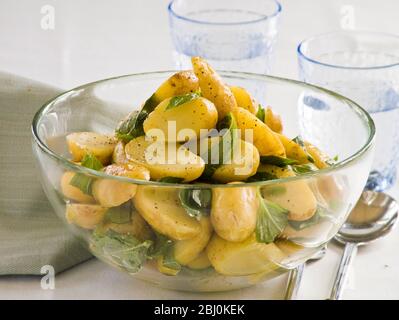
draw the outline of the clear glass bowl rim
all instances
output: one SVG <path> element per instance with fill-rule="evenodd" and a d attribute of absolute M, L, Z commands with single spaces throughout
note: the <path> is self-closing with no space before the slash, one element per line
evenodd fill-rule
<path fill-rule="evenodd" d="M 378 36 L 389 37 L 399 42 L 399 35 L 389 33 L 376 31 L 358 30 L 338 30 L 340 31 L 335 31 L 319 34 L 306 39 L 302 40 L 297 47 L 297 53 L 299 57 L 307 61 L 321 66 L 339 69 L 358 70 L 370 70 L 390 68 L 399 66 L 399 57 L 397 62 L 393 63 L 384 65 L 380 65 L 367 67 L 353 67 L 334 64 L 325 63 L 318 60 L 310 57 L 303 52 L 303 47 L 304 45 L 313 41 L 327 36 L 338 35 L 351 35 L 358 35 L 360 34 Z"/>
<path fill-rule="evenodd" d="M 96 177 L 109 179 L 141 185 L 187 189 L 232 188 L 252 186 L 256 187 L 265 186 L 313 177 L 325 174 L 330 174 L 343 168 L 355 161 L 370 149 L 374 142 L 376 129 L 373 121 L 370 115 L 359 105 L 355 102 L 339 94 L 327 89 L 295 80 L 272 76 L 259 74 L 231 71 L 217 71 L 223 76 L 228 76 L 245 80 L 276 81 L 282 83 L 287 83 L 320 92 L 332 96 L 337 99 L 346 102 L 350 107 L 364 122 L 369 130 L 369 135 L 365 144 L 358 150 L 350 156 L 343 160 L 338 162 L 332 166 L 322 169 L 297 176 L 276 179 L 264 181 L 236 184 L 210 184 L 202 183 L 198 184 L 180 183 L 171 183 L 152 181 L 139 180 L 125 177 L 109 175 L 102 172 L 94 170 L 81 166 L 54 152 L 40 138 L 38 134 L 38 125 L 49 109 L 55 101 L 75 91 L 83 90 L 92 86 L 109 81 L 132 77 L 145 77 L 169 75 L 179 70 L 168 70 L 164 71 L 149 72 L 129 74 L 100 80 L 88 83 L 64 92 L 53 98 L 47 102 L 38 110 L 34 116 L 31 127 L 34 142 L 44 153 L 72 171 Z"/>
<path fill-rule="evenodd" d="M 201 20 L 192 19 L 185 16 L 177 13 L 173 8 L 173 6 L 176 1 L 177 0 L 171 0 L 168 6 L 168 12 L 173 16 L 178 19 L 183 20 L 187 22 L 198 24 L 209 25 L 218 25 L 223 26 L 223 25 L 227 26 L 232 25 L 238 25 L 253 24 L 261 22 L 272 18 L 277 16 L 281 13 L 282 9 L 282 5 L 276 0 L 268 0 L 266 1 L 274 2 L 276 6 L 276 10 L 271 14 L 258 19 L 251 20 L 247 21 L 227 22 L 213 22 Z"/>

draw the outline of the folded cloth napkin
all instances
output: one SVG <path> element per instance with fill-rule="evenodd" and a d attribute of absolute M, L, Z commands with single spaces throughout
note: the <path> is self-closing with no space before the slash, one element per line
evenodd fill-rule
<path fill-rule="evenodd" d="M 56 95 L 61 91 L 46 85 L 5 73 L 0 73 L 0 275 L 13 274 L 26 274 L 33 275 L 40 274 L 43 265 L 52 265 L 56 272 L 60 272 L 91 257 L 90 253 L 80 245 L 66 229 L 62 222 L 54 213 L 41 187 L 32 154 L 30 125 L 34 114 L 43 103 Z"/>

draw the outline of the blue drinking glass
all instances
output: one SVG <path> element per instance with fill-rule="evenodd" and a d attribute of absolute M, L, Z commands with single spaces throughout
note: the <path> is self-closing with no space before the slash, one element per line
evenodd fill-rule
<path fill-rule="evenodd" d="M 268 73 L 270 70 L 273 48 L 278 30 L 281 5 L 275 0 L 181 0 L 173 0 L 168 6 L 171 35 L 175 50 L 174 54 L 177 68 L 182 69 L 190 68 L 190 56 L 200 56 L 206 59 L 216 69 L 264 73 Z"/>
<path fill-rule="evenodd" d="M 377 137 L 374 163 L 367 183 L 366 188 L 377 191 L 382 191 L 391 187 L 396 180 L 396 169 L 399 158 L 399 36 L 376 32 L 356 31 L 339 31 L 313 37 L 300 43 L 298 50 L 299 76 L 302 81 L 321 86 L 341 94 L 355 101 L 370 113 L 376 125 Z M 303 130 L 306 134 L 306 123 L 318 119 L 308 119 L 307 114 L 307 108 L 319 109 L 328 108 L 327 104 L 319 103 L 316 98 L 309 96 L 302 99 L 308 103 L 302 104 L 299 111 L 303 120 Z"/>

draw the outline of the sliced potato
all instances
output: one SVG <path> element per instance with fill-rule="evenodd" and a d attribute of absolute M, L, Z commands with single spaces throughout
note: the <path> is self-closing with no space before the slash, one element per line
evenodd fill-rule
<path fill-rule="evenodd" d="M 258 150 L 261 156 L 273 155 L 280 156 L 285 156 L 285 150 L 283 145 L 274 132 L 264 123 L 253 114 L 247 110 L 242 108 L 237 108 L 233 113 L 235 117 L 237 123 L 237 127 L 241 130 L 241 138 L 250 142 L 254 144 Z M 252 137 L 246 134 L 246 130 L 252 130 Z M 254 141 L 247 140 L 249 139 Z"/>
<path fill-rule="evenodd" d="M 182 207 L 181 207 L 178 195 L 178 190 L 171 188 L 159 188 L 147 186 L 138 186 L 136 194 L 133 201 L 136 208 L 141 215 L 147 222 L 148 224 L 158 232 L 174 240 L 184 240 L 196 237 L 201 231 L 201 224 L 195 219 L 190 217 Z"/>
<path fill-rule="evenodd" d="M 205 269 L 211 267 L 211 263 L 205 250 L 204 250 L 193 260 L 187 264 L 187 267 L 194 270 L 200 270 Z"/>
<path fill-rule="evenodd" d="M 278 262 L 284 259 L 285 255 L 274 243 L 266 244 L 257 242 L 254 233 L 243 242 L 230 242 L 223 239 L 216 234 L 215 233 L 207 247 L 207 255 L 212 265 L 219 274 L 230 276 L 241 276 L 259 273 L 270 270 L 271 264 L 272 264 L 274 268 L 275 262 Z"/>
<path fill-rule="evenodd" d="M 262 187 L 262 194 L 264 198 L 279 205 L 289 211 L 288 220 L 303 221 L 311 218 L 315 213 L 317 209 L 317 201 L 315 196 L 305 180 L 298 180 L 271 186 L 266 186 Z"/>
<path fill-rule="evenodd" d="M 71 181 L 75 175 L 75 173 L 73 172 L 65 172 L 62 177 L 61 180 L 61 190 L 65 197 L 66 197 L 77 202 L 90 204 L 91 203 L 95 203 L 95 199 L 91 196 L 82 192 L 81 189 L 78 188 L 72 185 L 71 186 Z"/>
<path fill-rule="evenodd" d="M 182 142 L 192 139 L 196 139 L 200 137 L 202 133 L 201 130 L 211 129 L 215 127 L 218 119 L 218 114 L 214 104 L 210 101 L 202 97 L 197 98 L 171 109 L 167 109 L 171 99 L 166 99 L 159 104 L 150 114 L 144 122 L 143 127 L 147 136 L 150 130 L 158 129 L 162 131 L 166 141 L 173 142 L 175 141 Z M 171 129 L 173 125 L 174 130 Z"/>
<path fill-rule="evenodd" d="M 128 163 L 125 152 L 125 143 L 122 141 L 118 141 L 118 142 L 115 146 L 112 157 L 112 162 L 116 164 L 124 164 Z"/>
<path fill-rule="evenodd" d="M 257 195 L 257 191 L 255 187 L 236 187 L 234 188 L 214 188 L 212 192 L 212 198 L 211 221 L 216 233 L 222 238 L 229 241 L 238 242 L 242 241 L 249 237 L 255 230 L 257 214 L 259 203 Z"/>
<path fill-rule="evenodd" d="M 304 164 L 309 163 L 309 160 L 307 152 L 298 144 L 290 139 L 284 135 L 280 134 L 277 134 L 277 136 L 283 145 L 286 153 L 286 156 L 291 159 L 297 160 L 299 164 Z"/>
<path fill-rule="evenodd" d="M 182 178 L 186 182 L 192 181 L 200 177 L 205 167 L 205 163 L 204 160 L 184 147 L 174 144 L 175 143 L 167 144 L 160 142 L 154 142 L 142 136 L 132 140 L 125 146 L 125 150 L 128 160 L 142 166 L 146 167 L 150 172 L 151 178 L 157 180 L 166 177 Z M 171 153 L 172 158 L 169 158 Z"/>
<path fill-rule="evenodd" d="M 111 159 L 113 151 L 117 142 L 113 136 L 109 135 L 105 135 L 92 132 L 76 132 L 69 134 L 66 138 L 68 147 L 71 154 L 74 162 L 80 162 L 86 154 L 91 154 L 95 156 L 104 164 L 108 164 Z"/>
<path fill-rule="evenodd" d="M 257 102 L 246 89 L 236 86 L 230 86 L 230 88 L 236 100 L 238 106 L 247 110 L 253 114 L 256 114 L 258 109 L 258 105 L 259 105 Z"/>
<path fill-rule="evenodd" d="M 319 149 L 315 146 L 308 142 L 305 142 L 306 150 L 311 156 L 314 160 L 314 164 L 315 164 L 317 168 L 321 169 L 325 168 L 329 166 L 327 162 L 330 159 L 328 155 L 324 153 Z"/>
<path fill-rule="evenodd" d="M 155 100 L 157 104 L 168 98 L 185 94 L 195 92 L 199 90 L 199 84 L 198 79 L 195 75 L 192 70 L 181 71 L 176 73 L 169 78 L 159 87 L 151 98 Z"/>
<path fill-rule="evenodd" d="M 137 186 L 131 183 L 117 181 L 112 179 L 97 179 L 92 186 L 92 194 L 99 204 L 105 207 L 113 207 L 121 205 L 131 199 L 135 195 Z M 110 175 L 126 177 L 134 179 L 146 180 L 150 180 L 150 173 L 145 167 L 133 164 L 114 164 L 108 166 L 103 169 L 103 172 Z"/>
<path fill-rule="evenodd" d="M 283 126 L 282 123 L 281 118 L 278 114 L 274 113 L 270 107 L 267 107 L 265 111 L 265 116 L 264 121 L 269 128 L 275 132 L 281 134 L 283 130 Z"/>
<path fill-rule="evenodd" d="M 199 57 L 192 57 L 191 59 L 195 75 L 198 77 L 202 95 L 206 98 L 214 103 L 218 111 L 219 119 L 223 119 L 226 115 L 232 111 L 237 108 L 237 103 L 233 94 L 230 88 L 225 84 L 221 78 L 215 71 L 206 61 Z"/>
<path fill-rule="evenodd" d="M 99 224 L 103 221 L 104 216 L 108 208 L 103 207 L 98 205 L 87 204 L 83 204 L 68 203 L 66 206 L 66 218 L 69 223 L 74 224 L 85 229 L 93 229 Z"/>
<path fill-rule="evenodd" d="M 174 257 L 177 262 L 182 265 L 186 265 L 197 257 L 199 253 L 203 251 L 208 243 L 211 237 L 213 229 L 210 219 L 207 217 L 202 217 L 199 222 L 201 226 L 201 231 L 198 235 L 193 238 L 186 240 L 182 240 L 174 242 Z"/>
<path fill-rule="evenodd" d="M 214 173 L 212 177 L 215 180 L 220 182 L 225 183 L 236 181 L 241 181 L 245 180 L 254 175 L 257 171 L 259 165 L 260 159 L 259 153 L 257 149 L 252 144 L 247 142 L 243 140 L 240 140 L 235 147 L 231 163 L 222 165 L 217 168 Z"/>

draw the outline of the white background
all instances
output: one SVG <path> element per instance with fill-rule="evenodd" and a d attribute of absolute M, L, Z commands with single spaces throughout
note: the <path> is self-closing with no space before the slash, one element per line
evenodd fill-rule
<path fill-rule="evenodd" d="M 168 29 L 167 0 L 4 0 L 0 0 L 0 70 L 23 76 L 65 89 L 102 78 L 137 72 L 173 69 L 172 48 Z M 95 260 L 92 260 L 56 276 L 56 290 L 41 290 L 39 277 L 0 277 L 0 298 L 52 298 L 79 299 L 102 298 L 137 299 L 214 299 L 254 299 L 281 298 L 284 293 L 286 276 L 282 276 L 268 283 L 251 288 L 228 293 L 208 294 L 190 294 L 163 290 L 130 278 Z M 303 39 L 316 34 L 339 29 L 342 21 L 343 6 L 354 6 L 356 28 L 361 29 L 382 31 L 399 34 L 399 0 L 281 0 L 283 11 L 281 27 L 275 54 L 274 74 L 297 79 L 296 56 L 296 46 Z M 355 263 L 344 299 L 399 299 L 399 234 L 395 231 L 391 235 L 377 243 L 361 249 Z M 310 299 L 325 299 L 328 295 L 341 252 L 340 246 L 330 245 L 327 256 L 322 260 L 307 267 L 299 298 Z M 42 16 L 40 11 L 43 5 L 52 5 L 55 9 L 55 30 L 42 30 L 40 23 Z M 399 189 L 397 185 L 390 193 L 399 199 Z"/>

